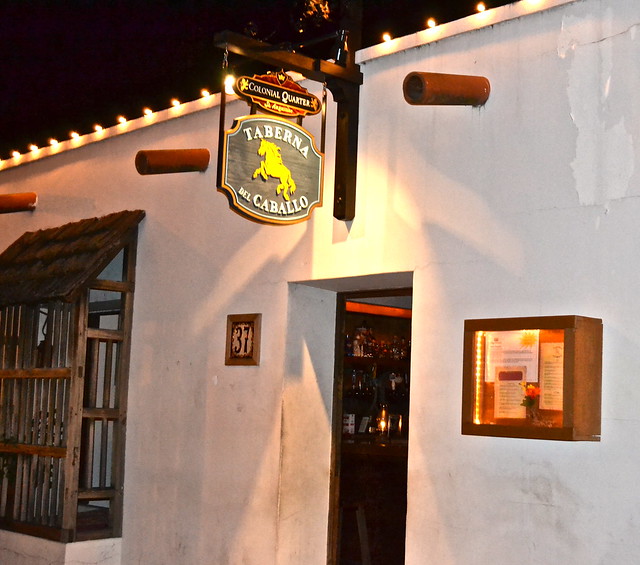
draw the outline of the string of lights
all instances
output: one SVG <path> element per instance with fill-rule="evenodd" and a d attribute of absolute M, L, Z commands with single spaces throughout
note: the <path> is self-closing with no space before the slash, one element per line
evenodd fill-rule
<path fill-rule="evenodd" d="M 24 161 L 25 155 L 29 155 L 30 160 L 38 157 L 42 149 L 47 145 L 54 148 L 59 147 L 64 140 L 78 140 L 90 135 L 101 135 L 105 129 L 114 126 L 127 124 L 130 120 L 123 115 L 118 115 L 115 119 L 115 123 L 107 126 L 97 123 L 93 125 L 93 130 L 82 133 L 78 130 L 72 130 L 64 136 L 48 137 L 47 142 L 29 143 L 24 150 L 17 147 L 6 150 L 8 140 L 5 133 L 0 140 L 0 151 L 5 151 L 5 154 L 0 153 L 0 166 L 11 164 L 18 164 Z M 377 38 L 377 42 L 391 42 L 394 38 L 391 31 L 385 31 Z M 425 21 L 424 29 L 432 29 L 441 25 L 434 17 L 430 17 Z M 486 2 L 478 2 L 474 8 L 474 13 L 482 13 L 489 9 Z M 149 106 L 141 109 L 141 115 L 135 117 L 152 117 L 155 112 Z M 179 108 L 183 103 L 176 98 L 172 98 L 169 103 L 169 108 Z M 204 98 L 211 96 L 211 91 L 207 88 L 202 88 L 199 95 Z M 494 7 L 501 6 L 508 2 L 493 2 Z M 368 44 L 376 44 L 376 39 L 369 39 Z M 159 112 L 166 109 L 166 107 L 155 111 Z M 193 97 L 191 101 L 197 99 Z"/>

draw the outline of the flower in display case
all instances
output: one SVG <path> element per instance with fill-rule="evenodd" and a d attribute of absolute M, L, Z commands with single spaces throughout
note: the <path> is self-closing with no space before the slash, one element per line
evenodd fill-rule
<path fill-rule="evenodd" d="M 528 384 L 523 382 L 522 385 L 524 392 L 524 396 L 522 400 L 521 405 L 527 407 L 533 407 L 537 398 L 540 396 L 540 387 L 536 386 L 532 384 Z"/>

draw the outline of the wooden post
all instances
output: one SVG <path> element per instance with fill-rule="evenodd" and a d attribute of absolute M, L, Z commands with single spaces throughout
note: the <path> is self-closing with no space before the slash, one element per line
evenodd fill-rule
<path fill-rule="evenodd" d="M 412 105 L 463 105 L 480 106 L 484 105 L 490 95 L 490 84 L 487 78 L 479 76 L 460 75 L 424 72 L 410 72 L 403 81 L 403 93 L 406 102 Z"/>
<path fill-rule="evenodd" d="M 8 213 L 24 211 L 30 211 L 34 210 L 37 204 L 38 197 L 36 193 L 29 192 L 27 193 L 19 193 L 0 195 L 0 213 Z"/>
<path fill-rule="evenodd" d="M 335 163 L 334 200 L 334 217 L 339 220 L 350 221 L 355 218 L 358 144 L 359 100 L 359 86 L 343 82 L 337 83 L 332 79 L 327 79 L 327 85 L 337 103 Z"/>
<path fill-rule="evenodd" d="M 174 149 L 170 150 L 144 150 L 138 151 L 135 160 L 135 165 L 138 173 L 142 175 L 153 174 L 159 174 L 189 172 L 195 171 L 202 172 L 208 168 L 210 157 L 210 153 L 208 149 Z"/>

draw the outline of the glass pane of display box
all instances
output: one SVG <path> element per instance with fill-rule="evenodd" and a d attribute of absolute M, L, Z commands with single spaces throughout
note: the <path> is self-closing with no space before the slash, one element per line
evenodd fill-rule
<path fill-rule="evenodd" d="M 546 317 L 465 320 L 462 422 L 462 434 L 542 439 L 600 441 L 602 350 L 602 320 L 578 316 L 553 316 Z"/>

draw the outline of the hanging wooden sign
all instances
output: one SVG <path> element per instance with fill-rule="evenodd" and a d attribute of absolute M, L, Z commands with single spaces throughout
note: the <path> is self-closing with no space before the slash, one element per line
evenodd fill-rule
<path fill-rule="evenodd" d="M 235 92 L 251 104 L 255 104 L 264 110 L 271 113 L 287 117 L 293 117 L 317 114 L 321 108 L 321 103 L 319 99 L 297 83 L 284 70 L 276 73 L 269 73 L 262 75 L 256 75 L 252 77 L 242 76 L 236 79 L 233 87 Z"/>
<path fill-rule="evenodd" d="M 219 189 L 228 193 L 231 209 L 258 222 L 273 224 L 290 224 L 308 220 L 314 207 L 322 205 L 323 156 L 316 147 L 313 136 L 303 128 L 283 118 L 256 114 L 235 119 L 232 128 L 224 132 Z"/>

